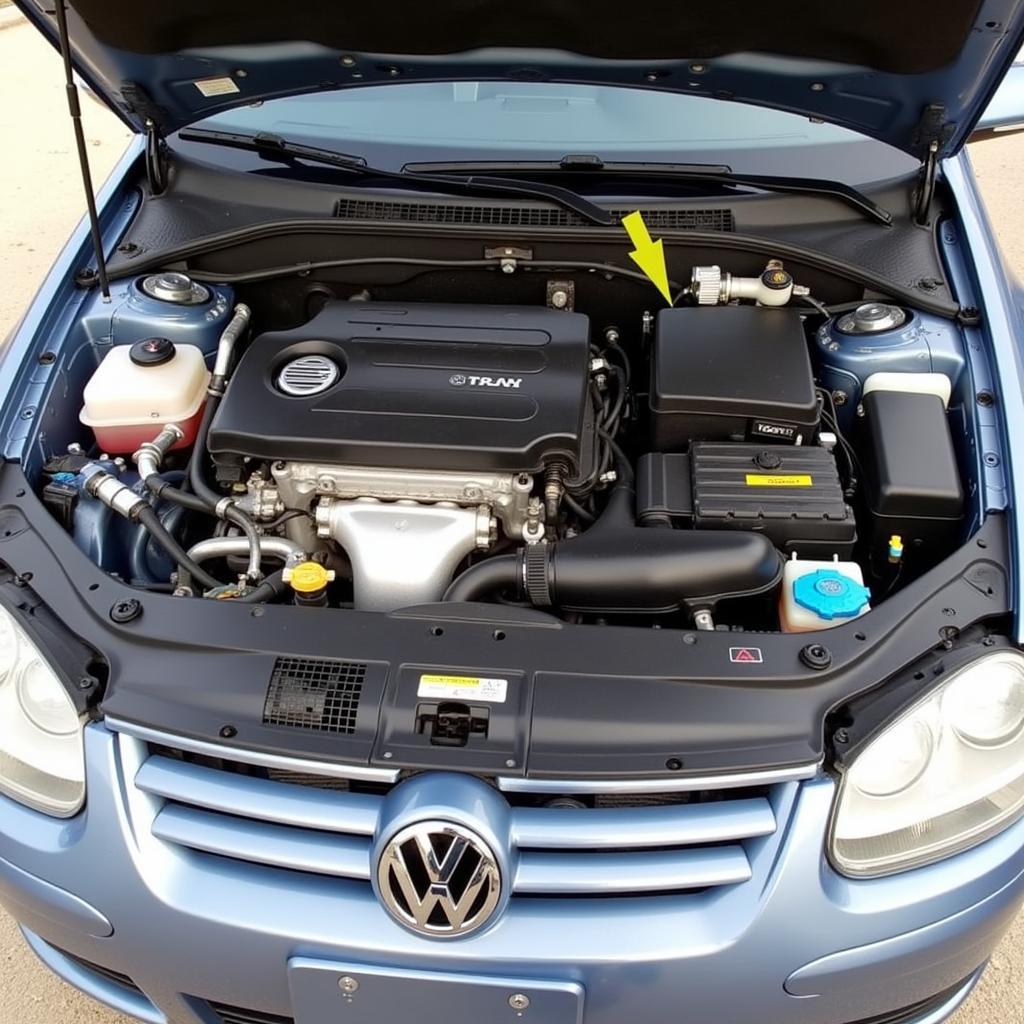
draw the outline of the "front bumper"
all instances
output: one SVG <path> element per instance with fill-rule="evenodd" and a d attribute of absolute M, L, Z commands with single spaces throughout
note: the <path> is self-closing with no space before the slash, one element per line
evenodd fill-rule
<path fill-rule="evenodd" d="M 86 730 L 88 806 L 82 816 L 59 822 L 0 798 L 0 898 L 21 923 L 37 953 L 63 977 L 105 1002 L 155 1024 L 212 1024 L 211 1007 L 243 1007 L 250 1016 L 220 1019 L 291 1022 L 294 1012 L 288 966 L 311 961 L 575 985 L 582 994 L 583 1024 L 759 1021 L 763 1024 L 849 1024 L 920 1004 L 920 1012 L 899 1018 L 909 1024 L 941 1021 L 962 1001 L 1024 899 L 1024 822 L 965 855 L 884 880 L 854 881 L 836 876 L 822 856 L 834 785 L 828 778 L 788 784 L 778 833 L 752 856 L 753 878 L 711 893 L 596 899 L 517 898 L 494 928 L 459 941 L 441 942 L 419 938 L 391 922 L 366 883 L 273 868 L 180 850 L 151 836 L 152 800 L 133 786 L 138 743 L 95 725 Z M 521 1020 L 549 1024 L 536 1007 Z"/>

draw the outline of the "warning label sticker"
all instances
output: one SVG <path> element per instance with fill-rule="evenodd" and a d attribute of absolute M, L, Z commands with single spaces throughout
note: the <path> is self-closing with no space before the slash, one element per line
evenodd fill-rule
<path fill-rule="evenodd" d="M 226 76 L 203 79 L 193 81 L 194 85 L 204 98 L 208 98 L 239 93 L 240 89 L 232 78 Z"/>
<path fill-rule="evenodd" d="M 748 487 L 813 487 L 813 479 L 811 475 L 801 474 L 746 474 L 745 480 Z"/>
<path fill-rule="evenodd" d="M 732 647 L 729 649 L 730 661 L 733 663 L 738 663 L 759 664 L 763 663 L 763 658 L 762 649 L 755 647 Z"/>
<path fill-rule="evenodd" d="M 503 703 L 507 700 L 508 679 L 436 674 L 422 674 L 419 679 L 418 696 L 428 698 Z"/>

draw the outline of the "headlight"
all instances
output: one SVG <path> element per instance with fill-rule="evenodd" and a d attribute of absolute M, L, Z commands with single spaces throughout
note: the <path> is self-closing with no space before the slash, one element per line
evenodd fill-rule
<path fill-rule="evenodd" d="M 45 813 L 61 817 L 72 816 L 83 806 L 85 795 L 83 733 L 84 718 L 80 716 L 61 682 L 44 657 L 10 614 L 0 606 L 0 792 Z"/>
<path fill-rule="evenodd" d="M 859 754 L 843 776 L 832 823 L 830 857 L 843 874 L 864 877 L 890 873 L 930 863 L 980 843 L 1018 819 L 1024 812 L 1024 656 L 1014 651 L 1000 651 L 968 664 L 884 729 Z"/>

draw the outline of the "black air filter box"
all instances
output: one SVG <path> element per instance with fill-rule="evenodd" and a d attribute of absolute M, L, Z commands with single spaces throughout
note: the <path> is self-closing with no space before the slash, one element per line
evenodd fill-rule
<path fill-rule="evenodd" d="M 814 438 L 819 414 L 813 377 L 803 325 L 797 310 L 739 306 L 664 309 L 658 316 L 654 345 L 650 402 L 654 449 L 661 451 L 678 451 L 692 441 L 756 440 L 760 443 L 807 443 Z"/>
<path fill-rule="evenodd" d="M 732 529 L 764 533 L 779 549 L 806 557 L 830 558 L 838 554 L 843 560 L 851 557 L 856 539 L 856 524 L 852 509 L 846 504 L 833 454 L 819 446 L 767 447 L 763 445 L 700 443 L 692 445 L 690 455 L 653 453 L 640 459 L 637 486 L 639 520 L 646 525 L 669 524 L 700 529 Z"/>

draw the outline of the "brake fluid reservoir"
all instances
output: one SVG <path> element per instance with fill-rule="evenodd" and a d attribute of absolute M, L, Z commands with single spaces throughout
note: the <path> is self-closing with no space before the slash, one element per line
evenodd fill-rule
<path fill-rule="evenodd" d="M 175 345 L 166 338 L 149 338 L 129 346 L 116 347 L 108 352 L 84 389 L 84 407 L 80 415 L 81 422 L 91 428 L 101 449 L 112 454 L 132 454 L 143 442 L 152 440 L 164 424 L 175 423 L 182 429 L 185 436 L 175 447 L 185 447 L 194 443 L 210 377 L 202 350 L 192 345 Z"/>
<path fill-rule="evenodd" d="M 794 558 L 785 564 L 780 611 L 781 631 L 789 633 L 826 629 L 841 625 L 865 614 L 870 610 L 870 591 L 864 585 L 862 570 L 856 562 L 800 560 Z"/>

